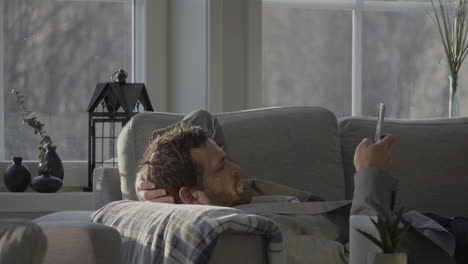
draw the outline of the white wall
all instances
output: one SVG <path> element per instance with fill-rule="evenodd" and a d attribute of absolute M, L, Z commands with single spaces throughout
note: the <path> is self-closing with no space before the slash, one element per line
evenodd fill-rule
<path fill-rule="evenodd" d="M 170 56 L 169 66 L 170 96 L 170 110 L 176 112 L 189 112 L 198 108 L 206 108 L 206 100 L 207 74 L 206 70 L 207 62 L 207 53 L 206 0 L 171 0 L 169 6 L 169 46 L 168 48 Z"/>
<path fill-rule="evenodd" d="M 154 0 L 160 4 L 152 4 L 147 0 L 147 61 L 146 79 L 151 93 L 161 94 L 161 96 L 150 95 L 155 106 L 156 111 L 189 112 L 198 108 L 207 109 L 214 112 L 229 111 L 244 109 L 250 105 L 249 97 L 252 93 L 252 87 L 260 88 L 260 61 L 261 19 L 261 0 Z M 158 14 L 160 18 L 151 20 L 151 16 L 148 12 Z M 166 12 L 161 15 L 161 8 L 166 8 Z M 255 8 L 252 13 L 252 3 L 256 3 Z M 166 64 L 156 62 L 165 59 Z M 160 27 L 165 24 L 165 31 Z M 162 70 L 162 65 L 167 67 Z"/>
<path fill-rule="evenodd" d="M 247 72 L 247 55 L 247 21 L 246 0 L 225 0 L 223 4 L 223 45 L 223 111 L 231 111 L 245 108 L 246 104 Z"/>
<path fill-rule="evenodd" d="M 168 10 L 168 4 L 167 0 L 146 0 L 145 19 L 146 23 L 145 28 L 145 34 L 144 38 L 146 42 L 144 46 L 145 50 L 145 63 L 146 67 L 144 76 L 146 81 L 145 82 L 148 89 L 149 96 L 155 111 L 169 111 L 168 78 L 167 73 L 168 57 L 167 52 L 168 20 L 167 12 Z"/>

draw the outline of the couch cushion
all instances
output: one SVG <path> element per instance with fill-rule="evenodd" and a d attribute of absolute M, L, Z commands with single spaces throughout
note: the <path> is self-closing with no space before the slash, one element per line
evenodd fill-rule
<path fill-rule="evenodd" d="M 392 173 L 399 181 L 399 187 L 397 203 L 397 208 L 403 206 L 405 210 L 411 210 L 430 211 L 447 216 L 463 215 L 468 217 L 468 208 L 466 204 L 468 197 L 466 190 L 468 183 L 468 162 L 466 155 L 468 148 L 468 118 L 412 120 L 404 120 L 386 119 L 383 129 L 383 133 L 391 133 L 396 139 L 392 155 L 393 166 Z M 374 138 L 376 119 L 365 117 L 350 117 L 340 120 L 339 125 L 345 177 L 347 189 L 346 194 L 348 199 L 352 198 L 353 184 L 352 178 L 354 173 L 353 157 L 356 145 L 365 137 Z"/>
<path fill-rule="evenodd" d="M 344 199 L 344 185 L 336 117 L 331 111 L 320 107 L 305 106 L 282 107 L 223 113 L 216 114 L 223 129 L 232 160 L 240 166 L 242 178 L 259 178 L 276 182 L 307 191 L 327 199 Z M 118 143 L 119 166 L 123 199 L 137 200 L 134 185 L 137 164 L 148 144 L 154 130 L 162 128 L 182 119 L 184 114 L 172 114 L 155 112 L 138 114 L 126 125 L 119 136 Z"/>
<path fill-rule="evenodd" d="M 227 145 L 229 149 L 232 161 L 238 164 L 241 168 L 241 178 L 258 178 L 271 181 L 306 191 L 329 200 L 335 200 L 344 199 L 344 185 L 336 118 L 332 112 L 324 108 L 309 106 L 298 106 L 296 107 L 279 107 L 217 114 L 220 123 L 223 128 Z"/>

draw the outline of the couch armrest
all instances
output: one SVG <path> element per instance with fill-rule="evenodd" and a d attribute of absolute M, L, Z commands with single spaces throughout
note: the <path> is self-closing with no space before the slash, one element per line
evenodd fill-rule
<path fill-rule="evenodd" d="M 93 172 L 93 186 L 94 188 L 92 198 L 92 210 L 96 210 L 109 203 L 115 201 L 122 200 L 122 195 L 120 185 L 120 177 L 118 168 L 95 168 Z"/>
<path fill-rule="evenodd" d="M 70 264 L 106 264 L 108 263 L 123 264 L 122 244 L 120 235 L 116 229 L 107 226 L 88 222 L 70 221 L 65 221 L 61 222 L 44 222 L 38 223 L 46 235 L 48 243 L 48 247 L 45 259 L 44 264 L 61 264 L 65 263 Z"/>

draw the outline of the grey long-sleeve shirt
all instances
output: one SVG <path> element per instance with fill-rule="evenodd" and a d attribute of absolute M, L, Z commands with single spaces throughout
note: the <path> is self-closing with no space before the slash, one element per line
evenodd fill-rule
<path fill-rule="evenodd" d="M 237 208 L 271 218 L 279 224 L 285 237 L 288 259 L 288 263 L 335 263 L 348 263 L 348 256 L 344 245 L 349 241 L 349 215 L 389 215 L 391 211 L 392 193 L 397 189 L 397 182 L 391 175 L 380 169 L 370 169 L 360 170 L 355 176 L 355 187 L 353 201 L 320 201 L 320 198 L 309 193 L 282 185 L 257 179 L 245 180 L 244 184 L 252 188 L 256 196 L 251 204 L 238 206 Z M 421 217 L 416 219 L 413 215 L 424 216 L 414 211 L 404 217 L 415 228 L 411 228 L 401 245 L 402 250 L 408 253 L 409 263 L 454 263 L 446 251 L 450 251 L 450 243 L 449 233 L 439 229 L 435 232 L 431 225 L 422 225 L 427 230 L 421 229 Z"/>

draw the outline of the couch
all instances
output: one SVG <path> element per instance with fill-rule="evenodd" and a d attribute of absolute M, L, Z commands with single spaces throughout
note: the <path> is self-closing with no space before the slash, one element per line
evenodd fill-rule
<path fill-rule="evenodd" d="M 356 145 L 365 137 L 374 138 L 376 118 L 366 117 L 349 117 L 337 119 L 332 112 L 322 107 L 306 106 L 295 106 L 259 109 L 215 114 L 223 128 L 231 160 L 241 166 L 241 178 L 261 178 L 305 190 L 329 200 L 352 199 L 354 167 L 353 156 Z M 468 163 L 464 154 L 468 147 L 468 118 L 441 118 L 422 120 L 404 120 L 386 119 L 383 130 L 394 135 L 396 139 L 393 158 L 393 175 L 401 182 L 396 206 L 409 210 L 431 211 L 446 216 L 468 216 L 468 195 L 466 191 L 468 184 Z M 155 112 L 138 114 L 124 127 L 118 138 L 118 168 L 99 168 L 94 171 L 93 209 L 97 209 L 110 202 L 123 199 L 137 200 L 134 185 L 137 163 L 149 141 L 154 130 L 165 127 L 182 119 L 184 114 Z M 221 237 L 211 259 L 211 263 L 266 263 L 266 257 L 264 253 L 265 241 L 260 237 L 247 237 L 236 234 L 226 234 Z M 59 212 L 34 220 L 41 225 L 51 225 L 55 222 L 86 221 L 92 212 Z M 64 237 L 61 244 L 73 243 L 71 239 Z M 95 233 L 93 239 L 100 239 L 100 235 Z M 123 254 L 117 250 L 112 251 L 117 255 Z M 104 258 L 101 262 L 86 262 L 89 263 L 106 263 Z M 109 243 L 119 244 L 114 236 L 114 241 Z M 235 247 L 226 245 L 240 245 Z"/>

